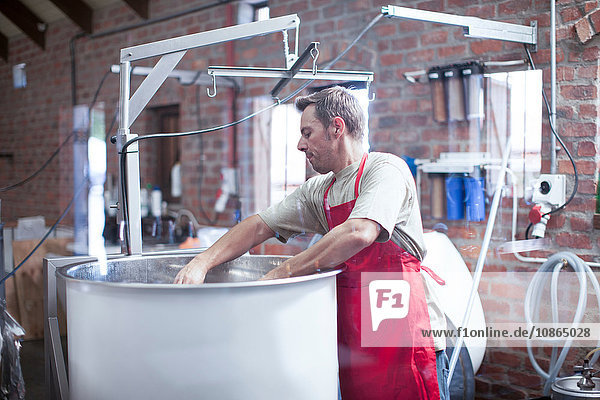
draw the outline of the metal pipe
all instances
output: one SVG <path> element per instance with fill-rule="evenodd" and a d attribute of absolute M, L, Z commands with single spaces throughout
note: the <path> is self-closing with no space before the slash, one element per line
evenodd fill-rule
<path fill-rule="evenodd" d="M 141 254 L 142 250 L 141 217 L 140 200 L 139 166 L 138 143 L 133 143 L 127 151 L 124 171 L 120 169 L 120 175 L 124 174 L 127 176 L 120 176 L 120 182 L 126 179 L 127 187 L 123 188 L 119 184 L 119 224 L 123 226 L 126 239 L 121 241 L 123 254 Z M 138 135 L 131 135 L 129 127 L 130 122 L 130 78 L 131 66 L 130 62 L 126 61 L 120 63 L 120 94 L 119 109 L 120 113 L 119 124 L 119 128 L 117 136 L 117 147 L 121 152 L 125 143 Z M 127 192 L 127 206 L 125 210 L 124 194 L 123 191 Z"/>
<path fill-rule="evenodd" d="M 550 35 L 551 57 L 551 113 L 550 117 L 552 121 L 552 126 L 556 127 L 556 19 L 555 0 L 551 0 L 551 20 Z M 556 140 L 555 135 L 551 133 L 551 169 L 550 171 L 552 175 L 557 173 L 556 151 L 557 153 Z"/>
<path fill-rule="evenodd" d="M 463 321 L 461 326 L 467 327 L 470 319 L 472 308 L 481 278 L 487 253 L 491 239 L 496 217 L 500 204 L 501 196 L 507 169 L 510 154 L 512 146 L 512 132 L 507 139 L 500 171 L 496 184 L 485 233 L 475 270 L 473 278 L 473 282 Z M 449 387 L 454 372 L 460 351 L 464 343 L 464 337 L 459 337 L 454 349 L 451 359 L 447 384 Z"/>

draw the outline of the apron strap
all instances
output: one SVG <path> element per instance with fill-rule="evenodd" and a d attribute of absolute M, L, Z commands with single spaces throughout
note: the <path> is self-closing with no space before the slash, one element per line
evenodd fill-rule
<path fill-rule="evenodd" d="M 444 286 L 446 284 L 444 280 L 440 277 L 431 269 L 430 268 L 423 265 L 421 265 L 421 269 L 422 269 L 428 273 L 434 281 L 440 285 Z"/>
<path fill-rule="evenodd" d="M 359 194 L 359 186 L 360 182 L 364 169 L 365 164 L 368 157 L 368 153 L 364 153 L 361 160 L 358 171 L 357 177 L 355 181 L 355 191 L 354 189 L 355 198 L 357 198 Z"/>
<path fill-rule="evenodd" d="M 327 188 L 324 194 L 324 207 L 327 220 L 329 227 L 329 229 L 333 229 L 334 226 L 332 220 L 330 212 L 330 206 L 328 200 L 328 195 L 329 191 L 335 182 L 335 175 L 332 181 Z M 364 153 L 361 159 L 356 180 L 355 181 L 355 198 L 358 197 L 358 192 L 360 180 L 362 176 L 365 164 L 368 157 L 368 153 Z"/>
<path fill-rule="evenodd" d="M 328 200 L 328 193 L 331 188 L 336 180 L 334 176 L 332 181 L 328 187 L 327 188 L 324 195 L 324 207 L 327 220 L 330 231 L 334 227 L 331 216 L 330 207 Z"/>

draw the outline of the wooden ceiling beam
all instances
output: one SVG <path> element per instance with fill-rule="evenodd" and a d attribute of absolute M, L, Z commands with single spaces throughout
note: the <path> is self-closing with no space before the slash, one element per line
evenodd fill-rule
<path fill-rule="evenodd" d="M 8 38 L 1 33 L 0 34 L 0 57 L 6 62 L 8 62 Z"/>
<path fill-rule="evenodd" d="M 124 0 L 140 17 L 144 19 L 148 19 L 149 17 L 149 0 Z"/>
<path fill-rule="evenodd" d="M 39 18 L 28 8 L 24 4 L 17 0 L 0 0 L 0 12 L 5 16 L 24 33 L 39 46 L 43 49 L 45 48 L 45 36 L 46 24 Z"/>
<path fill-rule="evenodd" d="M 87 33 L 92 33 L 93 10 L 89 5 L 80 0 L 49 0 L 55 5 L 70 19 Z"/>

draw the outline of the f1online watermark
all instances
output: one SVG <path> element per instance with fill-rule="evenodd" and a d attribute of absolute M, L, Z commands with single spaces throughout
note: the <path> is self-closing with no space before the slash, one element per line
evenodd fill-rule
<path fill-rule="evenodd" d="M 437 326 L 431 326 L 426 296 L 432 296 L 425 287 L 423 278 L 420 272 L 391 273 L 387 272 L 370 272 L 361 274 L 361 346 L 366 347 L 425 347 L 447 340 L 451 342 L 461 338 L 475 346 L 512 347 L 542 347 L 561 346 L 568 342 L 571 346 L 589 347 L 598 345 L 600 338 L 600 322 L 581 322 L 574 325 L 571 318 L 559 323 L 526 321 L 522 312 L 504 316 L 500 315 L 497 319 L 472 317 L 472 321 L 465 327 L 448 327 L 438 321 Z M 512 299 L 516 307 L 523 307 L 524 301 L 515 294 Z M 463 296 L 466 304 L 469 293 L 464 291 L 458 295 Z M 519 290 L 517 285 L 516 290 L 524 296 L 526 291 Z M 500 314 L 494 309 L 495 314 L 490 312 L 493 316 Z M 450 301 L 441 297 L 440 301 Z M 547 311 L 546 316 L 552 315 Z"/>

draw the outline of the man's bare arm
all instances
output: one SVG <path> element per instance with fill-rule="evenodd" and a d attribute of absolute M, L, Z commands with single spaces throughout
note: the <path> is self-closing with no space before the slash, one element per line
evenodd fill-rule
<path fill-rule="evenodd" d="M 379 224 L 369 219 L 360 218 L 358 219 L 350 219 L 339 225 L 322 237 L 317 243 L 306 250 L 287 260 L 280 266 L 265 275 L 262 279 L 273 279 L 314 273 L 318 270 L 324 270 L 333 268 L 342 263 L 366 247 L 372 244 L 379 235 L 381 228 Z"/>
<path fill-rule="evenodd" d="M 246 219 L 235 226 L 218 240 L 216 243 L 205 251 L 199 254 L 186 265 L 178 274 L 175 279 L 174 283 L 179 284 L 188 284 L 203 283 L 206 273 L 212 268 L 223 263 L 239 257 L 247 251 L 269 238 L 274 236 L 275 234 L 264 222 L 257 214 Z"/>

